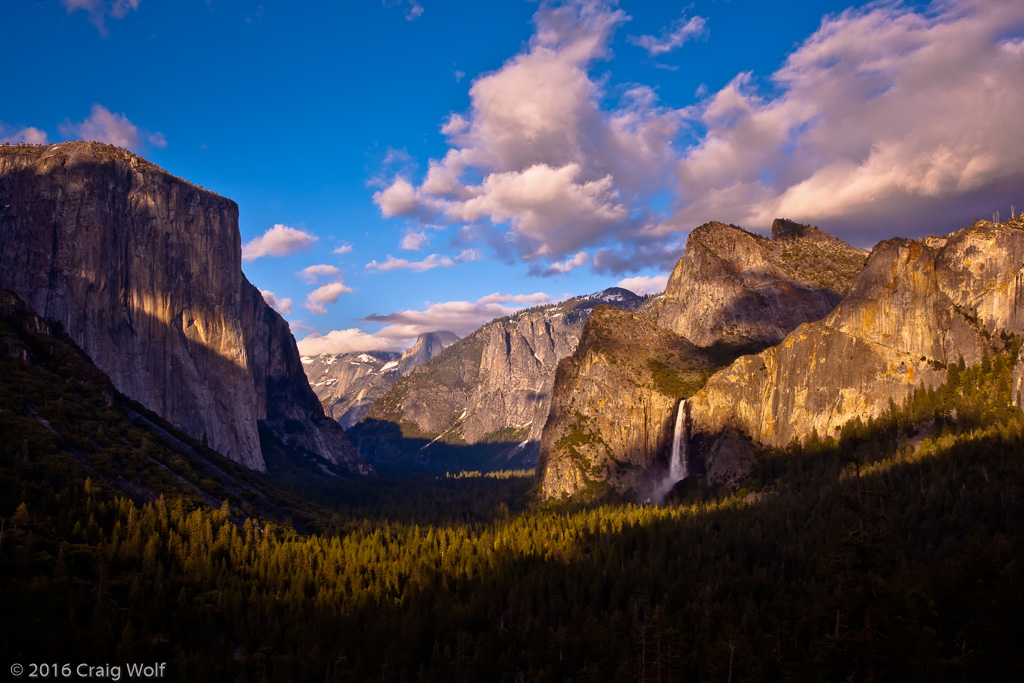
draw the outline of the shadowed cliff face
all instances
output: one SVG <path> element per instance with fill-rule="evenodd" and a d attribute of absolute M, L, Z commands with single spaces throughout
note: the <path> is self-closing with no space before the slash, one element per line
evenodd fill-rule
<path fill-rule="evenodd" d="M 1024 231 L 1022 225 L 979 223 L 946 237 L 918 241 L 895 239 L 878 244 L 844 300 L 824 320 L 799 326 L 778 345 L 757 355 L 744 357 L 712 377 L 690 402 L 693 428 L 710 436 L 735 429 L 766 445 L 783 446 L 794 438 L 805 439 L 814 431 L 824 437 L 856 416 L 864 419 L 881 414 L 892 400 L 900 404 L 917 385 L 936 386 L 946 377 L 941 365 L 959 361 L 961 355 L 968 364 L 979 361 L 986 349 L 993 349 L 991 337 L 1004 330 L 1016 334 L 1024 333 Z"/>
<path fill-rule="evenodd" d="M 780 219 L 773 225 L 773 239 L 767 239 L 737 227 L 714 222 L 700 226 L 690 233 L 684 255 L 675 266 L 655 318 L 659 325 L 682 335 L 697 345 L 709 345 L 724 339 L 747 340 L 762 344 L 777 344 L 787 333 L 801 323 L 820 319 L 838 303 L 863 265 L 866 253 L 814 228 Z"/>
<path fill-rule="evenodd" d="M 235 461 L 255 469 L 265 469 L 256 422 L 260 421 L 285 445 L 361 471 L 367 469 L 336 424 L 326 418 L 303 374 L 296 346 L 285 321 L 267 305 L 241 272 L 237 206 L 231 201 L 194 186 L 121 149 L 97 143 L 73 142 L 50 146 L 0 147 L 0 282 L 15 291 L 40 315 L 58 322 L 121 391 Z"/>

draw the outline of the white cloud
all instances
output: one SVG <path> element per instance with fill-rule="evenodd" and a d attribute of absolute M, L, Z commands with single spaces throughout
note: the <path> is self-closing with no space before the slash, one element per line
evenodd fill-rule
<path fill-rule="evenodd" d="M 255 238 L 244 245 L 242 251 L 242 260 L 249 262 L 264 256 L 273 256 L 278 257 L 309 249 L 318 238 L 310 233 L 291 227 L 280 224 L 276 224 L 261 236 Z"/>
<path fill-rule="evenodd" d="M 630 42 L 648 51 L 649 56 L 654 57 L 669 52 L 683 45 L 687 40 L 701 36 L 706 30 L 706 20 L 698 15 L 687 19 L 684 11 L 683 16 L 674 23 L 671 29 L 663 29 L 659 37 L 648 35 L 629 37 Z"/>
<path fill-rule="evenodd" d="M 485 303 L 465 301 L 451 301 L 431 305 L 422 311 L 408 310 L 382 315 L 367 316 L 363 321 L 387 324 L 375 336 L 397 339 L 405 339 L 414 338 L 425 332 L 441 330 L 449 330 L 461 336 L 468 334 L 492 319 L 514 313 L 519 307 L 510 307 L 495 303 Z"/>
<path fill-rule="evenodd" d="M 510 315 L 526 306 L 533 306 L 549 302 L 551 297 L 539 292 L 530 294 L 506 294 L 494 293 L 483 297 L 475 302 L 465 301 L 452 301 L 428 305 L 424 311 L 406 310 L 388 314 L 367 316 L 363 321 L 386 324 L 381 330 L 371 334 L 355 328 L 332 331 L 325 335 L 311 334 L 298 342 L 300 352 L 304 355 L 315 355 L 325 353 L 343 353 L 353 351 L 388 350 L 400 351 L 409 347 L 420 334 L 443 330 L 451 331 L 460 336 L 465 336 L 495 318 Z"/>
<path fill-rule="evenodd" d="M 310 265 L 303 269 L 298 275 L 302 280 L 310 284 L 315 283 L 321 277 L 332 277 L 338 275 L 340 271 L 337 267 L 327 264 Z"/>
<path fill-rule="evenodd" d="M 365 351 L 402 351 L 412 343 L 408 340 L 386 338 L 370 334 L 356 328 L 341 330 L 334 330 L 325 335 L 314 333 L 308 335 L 297 342 L 299 352 L 304 356 L 314 356 L 322 354 L 336 354 Z"/>
<path fill-rule="evenodd" d="M 386 189 L 373 195 L 383 216 L 415 218 L 424 223 L 442 216 L 450 223 L 473 223 L 478 234 L 491 233 L 487 241 L 515 250 L 522 256 L 558 260 L 630 228 L 625 224 L 645 213 L 649 193 L 675 185 L 673 140 L 682 120 L 681 113 L 661 106 L 653 89 L 634 86 L 622 94 L 618 106 L 603 112 L 600 102 L 606 97 L 601 79 L 592 79 L 588 72 L 595 61 L 609 57 L 608 43 L 616 28 L 628 18 L 609 1 L 576 0 L 557 5 L 543 1 L 534 17 L 536 29 L 526 49 L 505 62 L 501 68 L 472 81 L 469 112 L 451 114 L 440 128 L 451 146 L 443 158 L 430 160 L 425 178 L 418 187 L 407 175 L 398 175 Z"/>
<path fill-rule="evenodd" d="M 421 204 L 415 189 L 409 181 L 404 178 L 400 177 L 384 190 L 375 192 L 372 199 L 379 207 L 384 217 L 413 216 L 418 212 Z"/>
<path fill-rule="evenodd" d="M 411 5 L 405 16 L 407 21 L 412 21 L 421 16 L 424 12 L 423 6 L 415 0 L 411 0 L 410 5 Z"/>
<path fill-rule="evenodd" d="M 48 137 L 45 131 L 34 127 L 24 127 L 17 130 L 9 129 L 0 122 L 0 144 L 7 143 L 15 144 L 18 143 L 43 144 L 48 141 Z"/>
<path fill-rule="evenodd" d="M 353 248 L 352 244 L 344 243 L 332 250 L 331 254 L 343 255 L 351 252 Z"/>
<path fill-rule="evenodd" d="M 405 259 L 397 259 L 389 254 L 383 263 L 373 260 L 366 264 L 367 268 L 384 272 L 399 269 L 404 269 L 416 272 L 421 272 L 439 267 L 449 267 L 461 262 L 473 261 L 480 258 L 480 253 L 474 249 L 465 249 L 453 258 L 436 254 L 431 254 L 421 261 L 409 261 Z"/>
<path fill-rule="evenodd" d="M 994 199 L 1006 196 L 1001 189 L 1024 183 L 1024 159 L 1009 142 L 1024 137 L 1024 91 L 1015 85 L 1024 82 L 1024 55 L 1011 48 L 1024 26 L 1024 4 L 954 0 L 918 13 L 903 4 L 877 4 L 827 17 L 816 32 L 801 44 L 771 77 L 780 93 L 771 99 L 760 95 L 750 75 L 743 73 L 692 111 L 697 122 L 708 130 L 699 144 L 688 150 L 679 163 L 678 212 L 663 228 L 685 230 L 711 217 L 755 227 L 767 226 L 775 216 L 783 216 L 861 231 L 875 230 L 872 239 L 897 227 L 904 233 L 927 232 L 933 220 L 949 220 L 950 212 L 965 220 Z"/>
<path fill-rule="evenodd" d="M 420 247 L 427 243 L 429 239 L 425 232 L 419 231 L 411 231 L 404 235 L 400 243 L 400 248 L 407 250 L 415 251 L 420 249 Z"/>
<path fill-rule="evenodd" d="M 273 292 L 269 290 L 259 290 L 265 302 L 282 315 L 287 315 L 291 314 L 292 308 L 292 300 L 289 298 L 285 298 L 281 299 L 277 298 Z"/>
<path fill-rule="evenodd" d="M 576 182 L 581 170 L 579 164 L 571 163 L 558 169 L 543 164 L 534 165 L 520 172 L 503 172 L 489 175 L 477 190 L 476 196 L 450 211 L 450 214 L 470 223 L 488 215 L 493 222 L 509 222 L 520 234 L 534 239 L 540 246 L 536 253 L 562 253 L 573 246 L 586 243 L 593 232 L 599 232 L 609 224 L 625 219 L 628 213 L 626 208 L 617 201 L 618 197 L 612 186 L 611 175 L 588 182 Z"/>
<path fill-rule="evenodd" d="M 104 26 L 106 16 L 120 19 L 126 16 L 129 11 L 137 10 L 140 4 L 140 0 L 60 0 L 69 14 L 79 10 L 86 11 L 90 16 L 90 20 L 100 31 L 105 37 L 108 33 Z"/>
<path fill-rule="evenodd" d="M 145 134 L 122 113 L 113 113 L 101 104 L 93 104 L 90 115 L 80 123 L 71 123 L 69 119 L 59 126 L 60 133 L 66 137 L 94 141 L 104 142 L 131 150 L 138 153 L 144 149 L 143 140 L 156 147 L 165 147 L 168 143 L 162 133 Z"/>
<path fill-rule="evenodd" d="M 546 273 L 548 275 L 567 273 L 576 268 L 589 262 L 589 257 L 585 252 L 581 251 L 575 254 L 572 258 L 562 262 L 557 262 L 552 264 Z"/>
<path fill-rule="evenodd" d="M 341 294 L 351 292 L 351 289 L 340 282 L 332 282 L 321 286 L 308 294 L 305 307 L 313 313 L 319 315 L 326 314 L 326 309 L 325 304 L 331 304 L 335 303 Z"/>
<path fill-rule="evenodd" d="M 639 295 L 651 294 L 664 291 L 667 285 L 669 274 L 665 273 L 660 275 L 650 276 L 638 276 L 626 278 L 619 281 L 616 286 L 627 289 Z"/>
<path fill-rule="evenodd" d="M 508 294 L 501 294 L 496 292 L 478 299 L 478 303 L 484 304 L 495 303 L 511 303 L 535 305 L 546 303 L 550 301 L 550 296 L 545 293 L 540 292 L 529 294 L 518 294 L 514 295 Z"/>

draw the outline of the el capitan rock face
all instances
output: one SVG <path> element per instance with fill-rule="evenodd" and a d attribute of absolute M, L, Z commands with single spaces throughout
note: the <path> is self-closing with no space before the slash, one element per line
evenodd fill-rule
<path fill-rule="evenodd" d="M 98 143 L 72 142 L 53 146 L 0 146 L 0 280 L 39 314 L 60 324 L 119 390 L 228 457 L 253 469 L 265 469 L 257 424 L 289 448 L 308 452 L 354 471 L 370 471 L 335 422 L 326 418 L 304 375 L 295 344 L 286 322 L 270 308 L 241 272 L 241 250 L 236 203 L 178 179 L 130 152 Z"/>
<path fill-rule="evenodd" d="M 945 237 L 923 240 L 893 239 L 878 244 L 845 298 L 833 312 L 820 321 L 799 326 L 780 344 L 754 356 L 746 356 L 712 377 L 691 401 L 693 430 L 712 435 L 735 429 L 766 445 L 783 446 L 794 438 L 805 439 L 815 431 L 824 438 L 853 418 L 877 416 L 888 407 L 890 399 L 900 404 L 917 385 L 935 386 L 946 378 L 940 364 L 956 363 L 962 355 L 967 364 L 977 362 L 992 345 L 991 337 L 1002 330 L 1017 334 L 1024 332 L 1024 232 L 1021 225 L 981 222 Z"/>
<path fill-rule="evenodd" d="M 868 254 L 812 227 L 781 219 L 775 221 L 771 240 L 734 226 L 713 222 L 698 227 L 690 233 L 685 252 L 670 276 L 663 299 L 656 312 L 656 323 L 681 335 L 699 346 L 707 346 L 719 341 L 749 341 L 764 345 L 776 343 L 799 324 L 822 318 L 837 304 L 862 266 Z"/>

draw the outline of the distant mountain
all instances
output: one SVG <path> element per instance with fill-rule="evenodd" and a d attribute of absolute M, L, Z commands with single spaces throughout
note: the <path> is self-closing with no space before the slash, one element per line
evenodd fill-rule
<path fill-rule="evenodd" d="M 364 420 L 349 430 L 349 436 L 368 460 L 385 465 L 441 468 L 450 467 L 480 468 L 531 465 L 536 461 L 541 433 L 548 414 L 551 388 L 557 363 L 575 349 L 585 322 L 594 308 L 605 303 L 630 310 L 639 306 L 645 299 L 623 288 L 613 288 L 560 303 L 530 308 L 493 321 L 453 344 L 397 382 L 375 402 Z"/>
<path fill-rule="evenodd" d="M 779 219 L 774 223 L 772 240 L 734 226 L 712 221 L 691 231 L 684 254 L 675 267 L 663 295 L 653 297 L 635 314 L 604 311 L 589 318 L 578 350 L 560 364 L 553 392 L 552 409 L 542 436 L 538 476 L 544 497 L 553 497 L 609 486 L 621 492 L 647 490 L 668 465 L 679 401 L 700 390 L 714 369 L 730 364 L 737 356 L 761 350 L 801 324 L 825 316 L 840 299 L 865 261 L 866 253 L 814 228 Z"/>
<path fill-rule="evenodd" d="M 421 334 L 413 345 L 403 353 L 376 351 L 339 354 L 326 354 L 302 357 L 303 367 L 311 386 L 323 405 L 326 414 L 336 420 L 343 428 L 348 429 L 364 417 L 369 410 L 372 403 L 389 389 L 397 379 L 438 354 L 446 347 L 459 339 L 454 333 L 445 331 Z"/>
<path fill-rule="evenodd" d="M 241 244 L 236 203 L 175 177 L 128 151 L 99 143 L 71 142 L 48 146 L 0 146 L 0 283 L 14 291 L 40 316 L 59 323 L 118 390 L 231 459 L 253 469 L 266 470 L 263 449 L 271 447 L 357 472 L 370 471 L 336 422 L 327 418 L 306 379 L 289 326 L 267 303 L 241 272 Z"/>

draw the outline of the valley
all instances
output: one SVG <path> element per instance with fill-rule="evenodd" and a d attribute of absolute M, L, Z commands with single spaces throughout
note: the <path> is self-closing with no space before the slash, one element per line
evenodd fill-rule
<path fill-rule="evenodd" d="M 0 147 L 0 427 L 0 599 L 9 611 L 0 640 L 4 661 L 163 661 L 176 680 L 615 680 L 1009 680 L 1023 666 L 1012 628 L 1024 590 L 1020 520 L 1024 512 L 1024 350 L 1024 220 L 979 221 L 939 237 L 885 240 L 867 253 L 808 225 L 777 219 L 771 239 L 716 221 L 694 228 L 663 292 L 646 297 L 617 286 L 497 317 L 461 338 L 447 329 L 424 333 L 404 352 L 370 350 L 302 357 L 286 324 L 242 274 L 236 206 L 117 148 L 93 143 Z"/>

